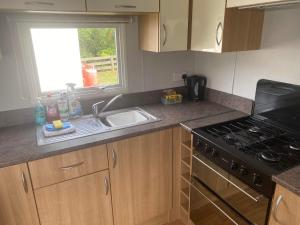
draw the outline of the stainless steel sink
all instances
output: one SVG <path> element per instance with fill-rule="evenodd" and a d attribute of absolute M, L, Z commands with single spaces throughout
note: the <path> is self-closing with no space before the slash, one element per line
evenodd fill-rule
<path fill-rule="evenodd" d="M 42 127 L 37 127 L 37 133 L 36 131 L 37 139 L 37 144 L 40 146 L 70 140 L 92 135 L 97 134 L 105 133 L 111 131 L 119 129 L 123 129 L 144 124 L 155 122 L 160 120 L 142 109 L 138 107 L 134 107 L 136 108 L 131 108 L 119 110 L 112 111 L 99 114 L 97 119 L 90 115 L 75 119 L 70 122 L 76 127 L 76 131 L 72 133 L 64 135 L 52 137 L 44 137 Z"/>

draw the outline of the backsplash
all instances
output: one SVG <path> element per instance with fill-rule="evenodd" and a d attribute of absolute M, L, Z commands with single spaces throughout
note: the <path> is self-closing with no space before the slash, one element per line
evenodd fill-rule
<path fill-rule="evenodd" d="M 108 110 L 114 110 L 122 108 L 133 107 L 154 104 L 159 104 L 161 95 L 163 90 L 157 90 L 153 91 L 135 93 L 125 94 L 124 95 L 121 100 L 117 100 Z M 248 99 L 218 91 L 211 89 L 207 89 L 206 98 L 208 100 L 225 106 L 231 108 L 250 114 L 252 110 L 252 101 Z M 25 109 L 15 110 L 0 112 L 0 127 L 6 127 L 34 123 L 34 108 L 27 108 Z M 101 101 L 106 101 L 111 98 L 106 97 L 104 98 L 100 98 L 81 101 L 82 106 L 84 114 L 92 114 L 91 107 L 94 103 Z M 187 91 L 185 87 L 179 87 L 174 89 L 179 93 L 181 93 L 184 97 L 184 101 L 187 101 Z"/>

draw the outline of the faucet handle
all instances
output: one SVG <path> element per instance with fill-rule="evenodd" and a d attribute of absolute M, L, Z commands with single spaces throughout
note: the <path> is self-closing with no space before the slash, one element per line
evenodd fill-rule
<path fill-rule="evenodd" d="M 98 106 L 104 103 L 106 101 L 101 101 L 99 102 L 98 102 L 92 105 L 93 116 L 96 117 L 98 116 Z"/>

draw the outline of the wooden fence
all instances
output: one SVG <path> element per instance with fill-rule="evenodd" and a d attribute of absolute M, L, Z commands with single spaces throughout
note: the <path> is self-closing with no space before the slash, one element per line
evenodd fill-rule
<path fill-rule="evenodd" d="M 99 72 L 112 71 L 116 71 L 118 66 L 117 65 L 117 57 L 115 56 L 111 56 L 107 57 L 101 57 L 85 58 L 81 59 L 81 62 L 84 64 L 89 64 L 94 65 L 96 70 Z"/>

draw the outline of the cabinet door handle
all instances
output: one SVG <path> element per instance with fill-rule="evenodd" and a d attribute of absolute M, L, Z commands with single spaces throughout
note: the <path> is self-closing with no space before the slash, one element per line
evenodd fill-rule
<path fill-rule="evenodd" d="M 68 166 L 62 167 L 59 169 L 66 170 L 70 170 L 80 166 L 84 164 L 84 161 L 81 161 L 81 162 Z"/>
<path fill-rule="evenodd" d="M 117 4 L 119 5 L 115 5 L 115 8 L 121 8 L 130 9 L 134 9 L 138 7 L 134 5 L 127 5 Z"/>
<path fill-rule="evenodd" d="M 21 177 L 22 182 L 23 186 L 23 188 L 26 194 L 28 193 L 28 186 L 26 177 L 24 173 L 25 172 L 22 172 Z"/>
<path fill-rule="evenodd" d="M 277 211 L 279 206 L 283 199 L 283 196 L 281 195 L 279 195 L 276 200 L 276 201 L 273 211 L 273 218 L 276 219 L 274 220 L 278 222 L 279 221 L 277 217 Z"/>
<path fill-rule="evenodd" d="M 223 27 L 222 22 L 219 22 L 216 30 L 216 42 L 219 47 L 221 43 L 223 38 L 222 35 L 223 37 Z M 221 29 L 222 33 L 220 39 L 219 37 L 219 33 Z"/>
<path fill-rule="evenodd" d="M 167 41 L 167 29 L 165 24 L 161 25 L 163 26 L 164 35 L 163 46 L 165 46 Z"/>
<path fill-rule="evenodd" d="M 114 149 L 113 148 L 112 153 L 113 167 L 114 169 L 116 167 L 117 161 L 117 154 L 116 154 Z"/>
<path fill-rule="evenodd" d="M 108 195 L 109 191 L 109 184 L 108 179 L 106 176 L 104 180 L 105 191 L 105 195 Z"/>
<path fill-rule="evenodd" d="M 26 5 L 40 5 L 49 6 L 53 6 L 56 5 L 52 2 L 49 2 L 37 1 L 27 1 L 23 3 Z"/>

